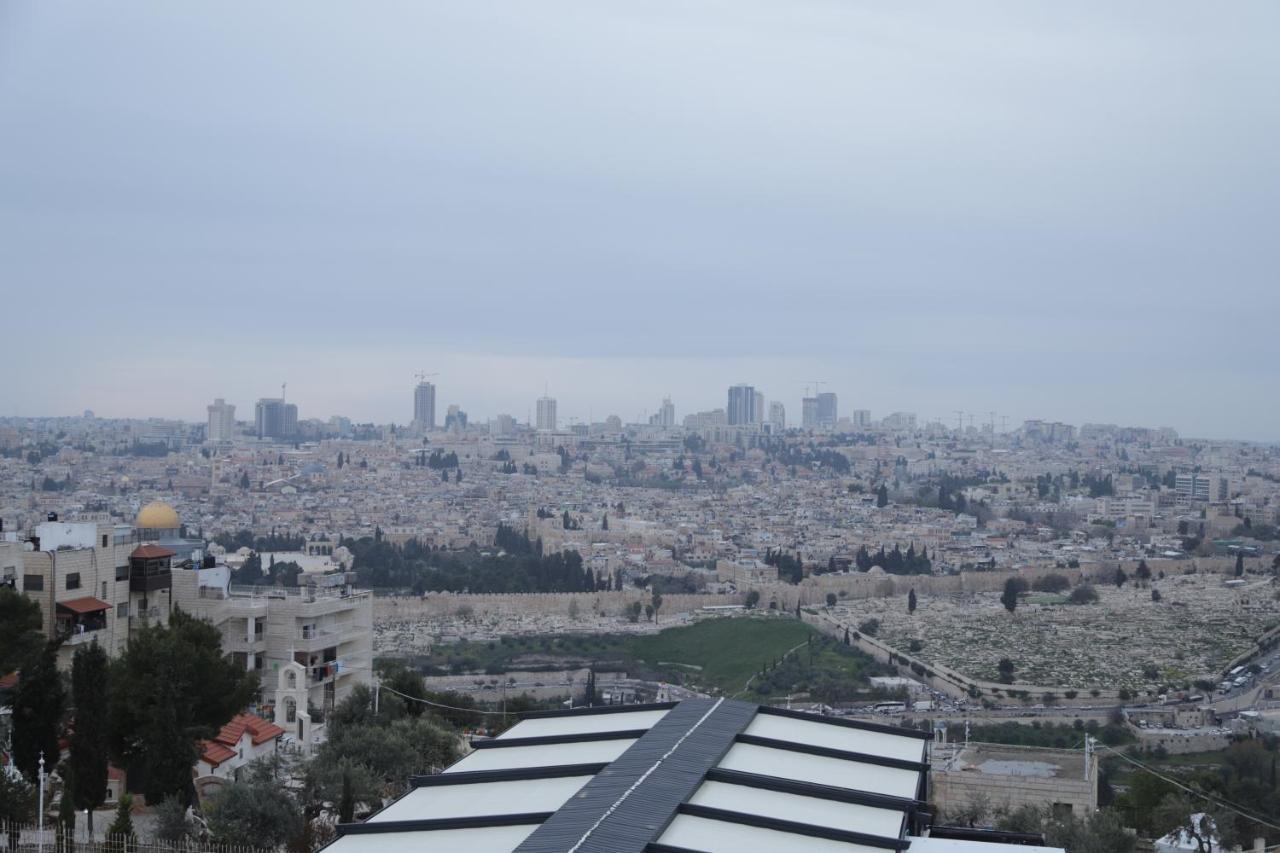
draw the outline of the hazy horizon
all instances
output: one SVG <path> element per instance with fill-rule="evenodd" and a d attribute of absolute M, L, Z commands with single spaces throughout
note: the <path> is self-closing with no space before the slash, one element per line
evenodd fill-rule
<path fill-rule="evenodd" d="M 801 395 L 816 380 L 839 395 L 840 410 L 910 411 L 954 425 L 956 410 L 1007 417 L 1173 427 L 1185 436 L 1279 441 L 1280 271 L 1280 111 L 1266 107 L 1280 87 L 1280 5 L 1249 1 L 1224 10 L 1196 4 L 1037 4 L 679 3 L 420 4 L 389 0 L 364 5 L 122 2 L 100 6 L 47 0 L 0 5 L 0 274 L 5 300 L 0 416 L 164 417 L 198 421 L 215 396 L 236 404 L 241 420 L 286 380 L 300 416 L 406 423 L 416 371 L 438 372 L 437 417 L 454 401 L 478 421 L 503 411 L 524 420 L 546 384 L 564 422 L 651 414 L 669 393 L 679 416 L 724 405 L 728 385 L 750 382 L 799 422 Z"/>

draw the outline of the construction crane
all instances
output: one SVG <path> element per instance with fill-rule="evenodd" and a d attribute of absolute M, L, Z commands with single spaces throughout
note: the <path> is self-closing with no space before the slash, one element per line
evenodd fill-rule
<path fill-rule="evenodd" d="M 419 383 L 425 382 L 426 378 L 432 378 L 436 377 L 440 374 L 437 372 L 428 373 L 420 370 L 415 376 Z"/>

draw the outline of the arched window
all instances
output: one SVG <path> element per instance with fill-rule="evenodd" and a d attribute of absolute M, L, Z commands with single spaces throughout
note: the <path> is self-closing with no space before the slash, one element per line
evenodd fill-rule
<path fill-rule="evenodd" d="M 292 690 L 297 688 L 297 675 L 295 671 L 289 668 L 286 673 L 286 688 Z"/>
<path fill-rule="evenodd" d="M 285 698 L 286 722 L 291 723 L 295 722 L 297 718 L 297 714 L 296 701 L 292 698 Z"/>

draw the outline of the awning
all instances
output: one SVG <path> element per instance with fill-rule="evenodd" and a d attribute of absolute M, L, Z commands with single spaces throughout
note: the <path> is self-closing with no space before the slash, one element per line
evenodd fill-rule
<path fill-rule="evenodd" d="M 112 609 L 112 605 L 95 597 L 89 596 L 56 603 L 57 607 L 77 614 L 95 613 Z"/>

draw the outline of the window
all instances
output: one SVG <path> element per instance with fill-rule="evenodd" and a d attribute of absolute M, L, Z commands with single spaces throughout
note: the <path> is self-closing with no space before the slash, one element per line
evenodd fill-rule
<path fill-rule="evenodd" d="M 105 580 L 101 584 L 101 597 L 104 601 L 108 599 L 108 584 Z"/>
<path fill-rule="evenodd" d="M 117 605 L 117 618 L 128 618 L 128 602 L 122 602 Z"/>
<path fill-rule="evenodd" d="M 42 575 L 24 575 L 24 591 L 43 591 L 44 587 L 44 579 Z"/>
<path fill-rule="evenodd" d="M 80 577 L 80 573 L 69 573 L 66 577 L 66 590 L 75 590 L 80 588 L 81 584 Z"/>
<path fill-rule="evenodd" d="M 102 534 L 102 546 L 100 547 L 105 548 L 109 547 L 109 538 L 107 534 Z"/>
<path fill-rule="evenodd" d="M 115 570 L 115 581 L 124 581 L 129 580 L 130 572 L 130 566 L 126 564 L 121 566 L 117 566 Z"/>

